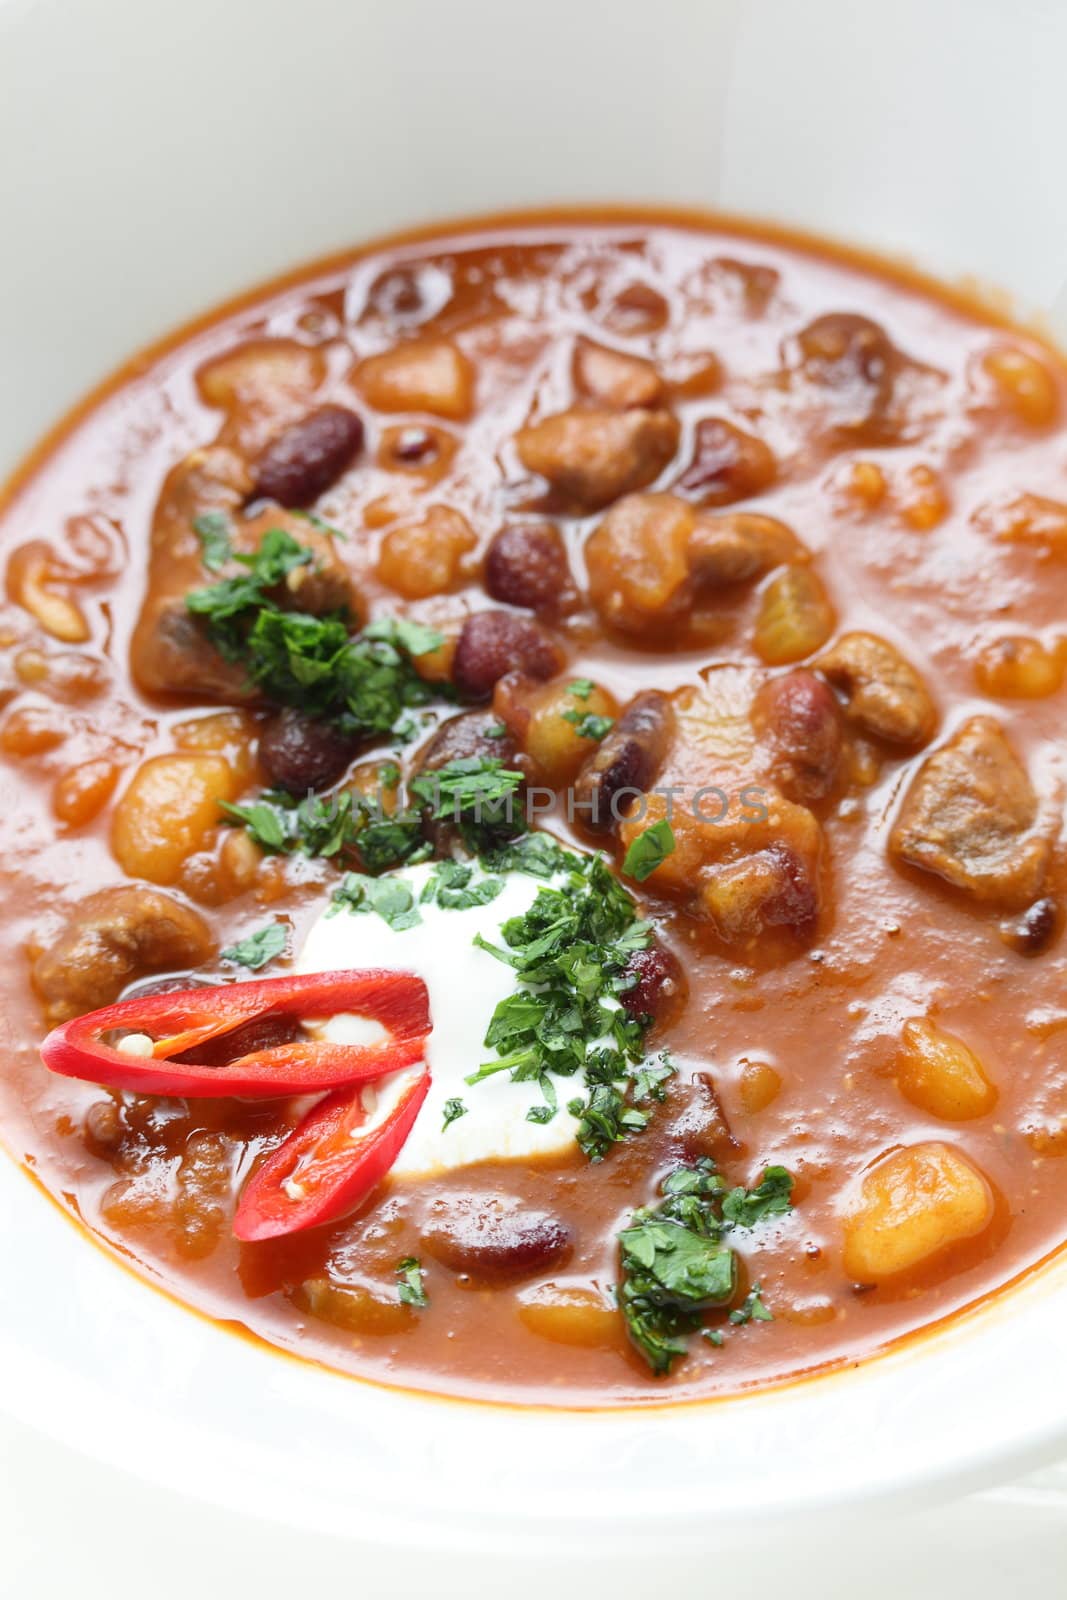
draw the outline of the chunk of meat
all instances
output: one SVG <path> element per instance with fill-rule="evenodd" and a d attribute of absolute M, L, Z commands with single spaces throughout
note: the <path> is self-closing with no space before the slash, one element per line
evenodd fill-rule
<path fill-rule="evenodd" d="M 695 581 L 701 586 L 714 587 L 746 581 L 765 574 L 782 565 L 806 563 L 811 554 L 788 525 L 774 518 L 755 513 L 738 512 L 696 518 L 690 534 L 687 549 L 689 567 Z"/>
<path fill-rule="evenodd" d="M 349 468 L 363 445 L 364 425 L 356 413 L 341 405 L 327 404 L 316 409 L 284 429 L 272 439 L 253 465 L 254 494 L 274 500 L 284 507 L 309 506 Z"/>
<path fill-rule="evenodd" d="M 646 879 L 645 889 L 678 900 L 690 913 L 710 922 L 726 943 L 752 942 L 768 929 L 783 928 L 804 939 L 813 933 L 821 905 L 822 830 L 811 811 L 788 800 L 772 789 L 748 786 L 711 810 L 705 810 L 699 791 L 686 806 L 672 806 L 673 849 Z M 649 827 L 667 815 L 667 797 L 653 792 L 622 821 L 619 839 L 624 850 Z M 715 791 L 717 800 L 726 792 Z"/>
<path fill-rule="evenodd" d="M 702 1157 L 709 1157 L 718 1162 L 738 1153 L 742 1147 L 733 1134 L 711 1075 L 703 1072 L 693 1074 L 689 1081 L 672 1090 L 672 1102 L 677 1094 L 682 1098 L 682 1108 L 670 1127 L 670 1137 L 681 1161 L 692 1162 Z"/>
<path fill-rule="evenodd" d="M 484 699 L 490 696 L 497 681 L 509 671 L 516 670 L 541 680 L 551 678 L 563 665 L 562 652 L 537 623 L 526 617 L 504 610 L 485 610 L 468 617 L 459 635 L 453 665 L 453 680 L 460 693 L 471 699 Z"/>
<path fill-rule="evenodd" d="M 575 589 L 565 545 L 559 530 L 552 523 L 517 523 L 503 528 L 492 539 L 486 556 L 485 586 L 491 597 L 501 603 L 551 615 L 564 611 L 574 602 Z"/>
<path fill-rule="evenodd" d="M 866 733 L 894 743 L 916 746 L 926 743 L 934 733 L 937 712 L 921 675 L 890 642 L 867 632 L 846 633 L 813 664 L 846 697 L 846 716 Z"/>
<path fill-rule="evenodd" d="M 422 1235 L 430 1253 L 451 1270 L 482 1280 L 506 1281 L 532 1276 L 562 1262 L 571 1252 L 572 1244 L 569 1229 L 560 1219 L 548 1212 L 525 1207 L 514 1197 L 478 1191 L 442 1197 L 432 1204 Z"/>
<path fill-rule="evenodd" d="M 174 693 L 229 703 L 247 702 L 256 698 L 258 691 L 250 681 L 243 665 L 225 660 L 216 649 L 201 621 L 192 615 L 181 598 L 169 599 L 159 605 L 150 597 L 138 625 L 130 653 L 134 676 L 141 687 L 151 692 Z"/>
<path fill-rule="evenodd" d="M 259 757 L 270 783 L 297 797 L 326 788 L 341 776 L 356 753 L 358 741 L 327 722 L 310 718 L 295 708 L 284 708 L 265 725 L 259 739 Z"/>
<path fill-rule="evenodd" d="M 777 465 L 773 452 L 762 440 L 721 418 L 707 417 L 695 424 L 692 458 L 672 487 L 674 492 L 702 506 L 721 506 L 758 495 L 772 484 L 777 474 Z"/>
<path fill-rule="evenodd" d="M 584 398 L 614 409 L 624 410 L 636 407 L 656 407 L 663 398 L 664 384 L 651 362 L 598 344 L 582 336 L 576 341 L 572 369 L 575 390 Z"/>
<path fill-rule="evenodd" d="M 457 421 L 466 420 L 473 411 L 475 374 L 470 361 L 450 339 L 427 336 L 406 341 L 383 353 L 366 358 L 354 370 L 353 381 L 368 402 L 377 410 L 389 413 L 404 411 L 424 412 Z"/>
<path fill-rule="evenodd" d="M 678 445 L 679 423 L 667 410 L 637 407 L 624 411 L 593 408 L 575 408 L 521 429 L 515 440 L 522 465 L 543 477 L 565 501 L 585 510 L 595 510 L 653 482 L 673 457 Z"/>
<path fill-rule="evenodd" d="M 672 951 L 654 938 L 645 949 L 636 951 L 630 956 L 623 975 L 635 980 L 632 987 L 622 992 L 619 998 L 625 1010 L 635 1019 L 650 1019 L 650 1026 L 658 1031 L 667 1027 L 682 1013 L 688 994 L 688 986 L 682 966 Z"/>
<path fill-rule="evenodd" d="M 926 759 L 909 788 L 890 839 L 890 852 L 899 862 L 932 873 L 978 900 L 1012 909 L 1022 908 L 1037 899 L 1049 865 L 1051 844 L 1046 832 L 1039 829 L 1039 804 L 1027 774 L 996 720 L 980 715 L 968 720 L 945 744 Z"/>
<path fill-rule="evenodd" d="M 267 509 L 242 523 L 234 538 L 234 548 L 249 554 L 258 551 L 267 532 L 278 527 L 288 533 L 309 552 L 311 559 L 291 569 L 269 597 L 283 609 L 304 611 L 316 615 L 327 615 L 341 611 L 358 612 L 359 607 L 348 570 L 341 555 L 341 543 L 336 536 L 317 526 L 308 519 L 275 510 Z M 239 576 L 243 569 L 236 564 L 229 575 Z"/>
<path fill-rule="evenodd" d="M 628 633 L 652 635 L 669 631 L 690 609 L 690 540 L 697 520 L 691 507 L 675 496 L 666 494 L 629 495 L 613 508 L 586 541 L 585 552 L 590 599 L 605 624 Z"/>
<path fill-rule="evenodd" d="M 798 669 L 772 681 L 759 692 L 753 706 L 753 724 L 770 746 L 772 774 L 779 788 L 789 799 L 807 804 L 824 799 L 835 787 L 841 752 L 841 724 L 837 702 L 825 683 L 808 670 Z"/>
<path fill-rule="evenodd" d="M 574 809 L 577 817 L 594 832 L 608 832 L 619 823 L 635 792 L 645 792 L 651 787 L 663 763 L 674 726 L 674 714 L 669 698 L 658 690 L 639 693 L 628 704 L 614 726 L 584 764 L 575 782 Z"/>
<path fill-rule="evenodd" d="M 36 954 L 32 972 L 33 983 L 43 1003 L 47 1022 L 56 1024 L 113 1002 L 129 982 L 146 973 L 197 966 L 211 958 L 216 946 L 204 919 L 166 893 L 131 885 L 102 890 L 79 904 L 55 940 Z"/>
<path fill-rule="evenodd" d="M 899 358 L 883 328 L 872 320 L 856 314 L 837 312 L 823 315 L 804 327 L 797 337 L 800 372 L 807 383 L 819 394 L 824 427 L 839 443 L 892 442 L 893 432 L 887 417 Z"/>

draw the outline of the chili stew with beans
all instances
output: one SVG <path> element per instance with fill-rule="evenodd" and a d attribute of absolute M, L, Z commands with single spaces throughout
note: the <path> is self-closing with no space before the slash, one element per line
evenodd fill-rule
<path fill-rule="evenodd" d="M 0 510 L 7 601 L 0 615 L 0 902 L 8 935 L 2 1109 L 5 1140 L 65 1208 L 147 1276 L 217 1318 L 353 1374 L 463 1396 L 591 1406 L 713 1396 L 856 1360 L 1002 1290 L 1067 1237 L 1067 958 L 1062 937 L 1067 557 L 1067 366 L 1046 343 L 959 295 L 825 244 L 700 219 L 637 214 L 503 219 L 401 240 L 306 269 L 187 329 L 117 374 L 28 463 Z"/>

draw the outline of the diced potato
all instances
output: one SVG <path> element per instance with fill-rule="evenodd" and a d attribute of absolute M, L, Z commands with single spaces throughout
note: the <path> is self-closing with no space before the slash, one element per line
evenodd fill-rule
<path fill-rule="evenodd" d="M 904 1026 L 897 1075 L 898 1086 L 907 1098 L 931 1115 L 947 1121 L 967 1120 L 983 1115 L 992 1109 L 999 1095 L 975 1053 L 962 1041 L 927 1019 L 911 1019 Z"/>
<path fill-rule="evenodd" d="M 379 556 L 378 575 L 383 583 L 407 599 L 422 599 L 445 592 L 453 586 L 460 575 L 462 558 L 477 542 L 469 523 L 461 514 L 445 506 L 430 506 L 424 520 L 398 526 L 384 536 Z"/>
<path fill-rule="evenodd" d="M 219 800 L 230 800 L 236 792 L 232 767 L 222 756 L 178 753 L 153 757 L 141 765 L 116 807 L 112 828 L 112 850 L 127 875 L 164 885 L 176 883 L 186 858 L 202 847 L 209 829 L 221 820 Z"/>
<path fill-rule="evenodd" d="M 781 1090 L 782 1080 L 777 1070 L 766 1062 L 750 1061 L 743 1066 L 740 1082 L 740 1096 L 745 1112 L 755 1114 L 763 1110 L 776 1099 Z"/>
<path fill-rule="evenodd" d="M 94 819 L 108 802 L 115 788 L 120 769 L 110 761 L 101 759 L 87 762 L 65 773 L 57 780 L 53 793 L 53 810 L 58 820 L 71 827 L 83 826 Z"/>
<path fill-rule="evenodd" d="M 993 381 L 1003 404 L 1015 412 L 1021 420 L 1033 427 L 1045 427 L 1055 421 L 1059 409 L 1057 386 L 1049 368 L 1036 356 L 1016 346 L 1004 345 L 986 353 L 982 362 L 985 371 Z"/>
<path fill-rule="evenodd" d="M 986 694 L 1004 698 L 1040 698 L 1055 692 L 1062 684 L 1064 673 L 1063 662 L 1057 654 L 1049 650 L 1037 639 L 1022 634 L 995 639 L 981 651 L 975 669 L 976 682 Z"/>
<path fill-rule="evenodd" d="M 619 1344 L 621 1328 L 619 1312 L 595 1287 L 549 1282 L 524 1291 L 519 1297 L 519 1319 L 530 1332 L 553 1343 L 588 1348 L 606 1348 Z"/>
<path fill-rule="evenodd" d="M 173 726 L 172 735 L 175 746 L 185 752 L 223 755 L 229 763 L 238 786 L 242 787 L 256 775 L 258 734 L 259 730 L 253 717 L 243 710 L 234 708 L 194 718 Z"/>
<path fill-rule="evenodd" d="M 294 402 L 310 398 L 326 376 L 326 360 L 322 351 L 291 340 L 267 338 L 249 341 L 205 363 L 197 372 L 197 384 L 202 398 L 207 405 L 227 411 L 291 408 Z"/>
<path fill-rule="evenodd" d="M 294 1303 L 314 1317 L 358 1335 L 381 1336 L 410 1330 L 415 1324 L 415 1313 L 410 1305 L 400 1301 L 395 1291 L 367 1284 L 336 1284 L 325 1278 L 314 1278 L 304 1282 L 293 1294 Z"/>
<path fill-rule="evenodd" d="M 584 719 L 606 717 L 613 720 L 618 716 L 618 703 L 606 690 L 594 685 L 583 699 L 568 686 L 574 679 L 543 685 L 531 683 L 527 692 L 525 683 L 519 694 L 521 706 L 508 705 L 512 715 L 504 715 L 511 730 L 536 767 L 538 778 L 550 786 L 558 788 L 572 781 L 585 759 L 596 750 L 598 742 L 594 732 L 581 732 Z"/>
<path fill-rule="evenodd" d="M 455 420 L 464 420 L 472 414 L 475 372 L 465 355 L 449 340 L 438 337 L 426 337 L 401 344 L 386 352 L 363 360 L 354 370 L 354 382 L 364 397 L 375 409 L 385 412 L 411 411 L 424 412 Z"/>
<path fill-rule="evenodd" d="M 901 1149 L 882 1159 L 863 1179 L 858 1196 L 844 1223 L 844 1267 L 850 1278 L 859 1283 L 877 1283 L 920 1266 L 953 1245 L 978 1236 L 991 1224 L 994 1208 L 993 1192 L 983 1174 L 961 1153 L 944 1143 L 933 1141 Z"/>
<path fill-rule="evenodd" d="M 822 583 L 809 566 L 793 564 L 787 567 L 769 582 L 763 592 L 754 641 L 757 654 L 770 665 L 785 665 L 802 660 L 824 645 L 834 629 L 834 613 Z"/>
<path fill-rule="evenodd" d="M 588 539 L 585 549 L 590 599 L 607 625 L 637 634 L 668 626 L 688 609 L 690 598 L 690 568 L 688 544 L 696 520 L 692 508 L 677 496 L 662 494 L 632 494 L 616 504 Z"/>

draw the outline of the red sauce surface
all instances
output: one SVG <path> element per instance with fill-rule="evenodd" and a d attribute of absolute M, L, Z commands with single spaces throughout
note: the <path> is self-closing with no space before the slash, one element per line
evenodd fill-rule
<path fill-rule="evenodd" d="M 1040 642 L 1059 685 L 1067 552 L 1067 369 L 1048 347 L 925 283 L 809 241 L 636 215 L 631 220 L 501 222 L 361 252 L 264 289 L 132 364 L 35 459 L 0 511 L 3 559 L 35 540 L 51 547 L 49 586 L 79 607 L 88 637 L 59 641 L 21 604 L 15 563 L 0 639 L 0 903 L 10 948 L 2 984 L 4 1140 L 68 1210 L 178 1297 L 283 1346 L 357 1374 L 452 1394 L 599 1405 L 715 1395 L 854 1360 L 977 1301 L 1061 1244 L 1067 1227 L 1067 962 L 1058 924 L 1038 954 L 1020 955 L 1001 935 L 1012 914 L 887 858 L 888 833 L 921 762 L 975 713 L 996 718 L 1052 817 L 1062 811 L 1064 688 L 1029 699 L 994 692 L 975 672 L 983 651 L 1008 634 Z M 729 506 L 779 517 L 805 542 L 836 614 L 835 635 L 862 628 L 896 645 L 922 677 L 936 705 L 938 728 L 925 747 L 906 751 L 850 732 L 850 777 L 817 812 L 823 838 L 823 896 L 815 929 L 732 942 L 653 882 L 635 892 L 688 975 L 689 1004 L 662 1036 L 680 1071 L 648 1132 L 591 1166 L 578 1152 L 559 1163 L 491 1165 L 383 1190 L 353 1218 L 288 1242 L 238 1247 L 227 1229 L 233 1195 L 283 1113 L 229 1102 L 146 1102 L 134 1107 L 120 1156 L 84 1131 L 102 1091 L 49 1076 L 36 1055 L 45 1025 L 26 954 L 47 945 L 86 895 L 124 880 L 110 845 L 115 803 L 143 758 L 175 749 L 184 725 L 221 709 L 203 700 L 148 695 L 130 678 L 130 645 L 148 583 L 149 533 L 167 472 L 217 436 L 250 460 L 309 396 L 239 403 L 228 415 L 205 403 L 196 375 L 249 339 L 291 340 L 317 354 L 313 398 L 354 405 L 368 429 L 363 455 L 314 508 L 350 535 L 340 551 L 368 615 L 411 615 L 453 634 L 469 611 L 487 606 L 479 559 L 503 520 L 544 514 L 543 486 L 517 462 L 513 438 L 526 422 L 572 405 L 571 353 L 578 335 L 651 361 L 668 382 L 681 442 L 655 487 L 670 488 L 690 460 L 696 423 L 721 418 L 763 441 L 776 458 L 775 479 Z M 576 1241 L 566 1266 L 540 1277 L 603 1287 L 618 1279 L 615 1235 L 672 1163 L 695 1071 L 711 1074 L 735 1143 L 716 1154 L 731 1182 L 754 1182 L 769 1161 L 796 1174 L 795 1211 L 736 1242 L 775 1320 L 731 1332 L 721 1350 L 699 1343 L 668 1380 L 653 1378 L 615 1320 L 587 1347 L 544 1337 L 521 1313 L 535 1279 L 493 1287 L 431 1263 L 431 1307 L 340 1326 L 311 1314 L 298 1286 L 324 1277 L 389 1297 L 397 1259 L 425 1255 L 421 1227 L 436 1196 L 487 1187 L 563 1217 Z M 752 647 L 760 581 L 738 585 L 689 630 L 651 640 L 606 633 L 587 604 L 556 623 L 569 677 L 586 673 L 624 705 L 639 690 L 684 691 L 664 780 L 718 782 L 761 770 L 747 712 L 753 685 L 769 674 Z M 986 1177 L 996 1204 L 982 1233 L 887 1281 L 857 1286 L 842 1263 L 842 1222 L 866 1170 L 885 1153 L 933 1139 L 959 1150 Z M 889 423 L 844 440 L 827 425 L 826 400 L 794 382 L 798 330 L 836 311 L 872 318 L 906 359 Z M 351 384 L 352 363 L 428 331 L 452 339 L 475 369 L 475 406 L 469 421 L 377 412 Z M 330 864 L 267 861 L 249 886 L 222 897 L 192 868 L 166 891 L 199 908 L 223 946 L 284 911 L 298 941 L 335 882 Z M 993 1110 L 951 1123 L 905 1099 L 898 1082 L 901 1027 L 925 1016 L 971 1047 L 999 1092 Z M 377 571 L 382 539 L 433 504 L 464 515 L 477 537 L 449 591 L 413 601 L 393 593 Z M 93 817 L 57 820 L 57 785 L 92 761 L 115 768 L 114 791 Z M 1048 393 L 1020 406 L 982 363 L 1005 346 L 1039 361 Z M 434 429 L 439 456 L 430 469 L 389 459 L 382 434 L 410 424 Z M 607 512 L 549 508 L 584 590 L 583 546 Z M 258 790 L 255 708 L 223 740 L 245 794 Z M 1041 892 L 1058 906 L 1065 868 L 1057 841 Z M 773 1067 L 781 1086 L 765 1105 L 753 1085 L 752 1062 Z M 1021 535 L 1007 506 L 1023 495 L 1045 497 Z M 226 829 L 200 846 L 210 866 Z"/>

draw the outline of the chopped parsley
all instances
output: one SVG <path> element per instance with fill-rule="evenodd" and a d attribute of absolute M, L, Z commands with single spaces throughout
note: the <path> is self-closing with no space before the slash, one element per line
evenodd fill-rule
<path fill-rule="evenodd" d="M 309 796 L 299 803 L 283 792 L 267 791 L 256 800 L 243 805 L 221 802 L 231 820 L 243 824 L 254 841 L 270 853 L 347 858 L 356 850 L 362 865 L 373 873 L 408 861 L 423 859 L 431 850 L 422 833 L 420 817 L 412 811 L 389 815 L 373 797 L 355 796 L 348 791 L 332 796 Z"/>
<path fill-rule="evenodd" d="M 675 837 L 669 821 L 664 817 L 635 837 L 627 849 L 622 869 L 625 874 L 638 882 L 644 882 L 675 849 Z"/>
<path fill-rule="evenodd" d="M 425 1308 L 430 1302 L 425 1286 L 425 1272 L 417 1258 L 405 1257 L 396 1266 L 396 1276 L 399 1281 L 398 1294 L 400 1301 L 404 1304 L 419 1308 Z"/>
<path fill-rule="evenodd" d="M 468 1108 L 460 1098 L 449 1098 L 445 1103 L 443 1109 L 444 1114 L 442 1125 L 443 1132 L 455 1121 L 467 1114 Z"/>
<path fill-rule="evenodd" d="M 631 985 L 626 970 L 630 955 L 648 945 L 649 929 L 638 920 L 632 899 L 599 856 L 580 857 L 555 846 L 552 871 L 566 877 L 559 887 L 543 887 L 526 913 L 510 919 L 501 926 L 502 946 L 476 936 L 474 943 L 514 969 L 520 986 L 497 1004 L 484 1041 L 497 1057 L 481 1064 L 466 1080 L 473 1084 L 502 1071 L 514 1080 L 539 1083 L 546 1106 L 533 1108 L 532 1121 L 548 1120 L 555 1110 L 555 1093 L 545 1090 L 553 1077 L 578 1078 L 585 1092 L 568 1100 L 568 1111 L 578 1120 L 577 1142 L 592 1161 L 601 1160 L 613 1144 L 646 1127 L 651 1113 L 636 1106 L 630 1095 L 636 1066 L 643 1062 L 644 1027 L 627 1013 L 617 998 Z"/>
<path fill-rule="evenodd" d="M 256 971 L 283 953 L 287 949 L 288 935 L 285 925 L 274 921 L 221 952 L 221 959 L 241 965 Z"/>
<path fill-rule="evenodd" d="M 768 1216 L 785 1214 L 790 1211 L 793 1180 L 787 1169 L 781 1166 L 771 1166 L 766 1169 L 760 1182 L 753 1190 L 736 1187 L 723 1197 L 722 1212 L 725 1221 L 735 1226 L 751 1228 Z"/>
<path fill-rule="evenodd" d="M 453 821 L 468 847 L 476 854 L 524 830 L 524 819 L 516 810 L 515 799 L 523 783 L 523 773 L 505 767 L 499 758 L 471 756 L 456 758 L 439 768 L 424 770 L 413 779 L 410 786 L 412 796 L 427 808 L 431 819 Z"/>
<path fill-rule="evenodd" d="M 436 903 L 443 909 L 462 910 L 489 903 L 504 890 L 503 878 L 492 876 L 475 877 L 476 869 L 475 864 L 446 859 L 437 864 L 433 874 L 427 881 L 420 897 L 421 903 Z"/>
<path fill-rule="evenodd" d="M 216 511 L 203 513 L 194 520 L 193 527 L 200 544 L 203 564 L 211 573 L 218 573 L 225 567 L 231 557 L 231 540 L 229 520 L 224 513 Z"/>
<path fill-rule="evenodd" d="M 418 623 L 384 618 L 351 635 L 345 615 L 318 616 L 297 610 L 282 610 L 274 594 L 292 570 L 313 562 L 313 553 L 282 528 L 267 529 L 255 553 L 226 553 L 247 570 L 186 595 L 187 609 L 203 620 L 211 640 L 226 659 L 243 664 L 251 683 L 275 704 L 297 706 L 310 717 L 330 720 L 352 735 L 380 735 L 393 730 L 408 731 L 407 711 L 430 700 L 432 688 L 417 675 L 411 660 L 441 646 L 442 635 Z M 220 527 L 211 521 L 206 532 L 197 527 L 207 565 L 222 559 Z"/>
<path fill-rule="evenodd" d="M 740 1306 L 730 1312 L 729 1320 L 732 1324 L 740 1326 L 752 1321 L 764 1322 L 773 1320 L 772 1314 L 768 1311 L 761 1298 L 761 1285 L 755 1283 Z"/>
<path fill-rule="evenodd" d="M 580 737 L 600 742 L 614 726 L 614 718 L 581 711 L 574 708 L 561 713 L 562 718 L 575 726 L 577 733 Z"/>
<path fill-rule="evenodd" d="M 573 680 L 567 685 L 567 692 L 581 700 L 587 700 L 593 691 L 594 685 L 591 679 L 586 677 Z"/>
<path fill-rule="evenodd" d="M 420 923 L 421 917 L 412 889 L 399 878 L 387 876 L 375 877 L 355 872 L 347 872 L 333 893 L 327 915 L 333 915 L 342 909 L 354 913 L 376 913 L 395 931 L 403 931 Z"/>
<path fill-rule="evenodd" d="M 755 1190 L 729 1190 L 710 1158 L 701 1158 L 693 1164 L 680 1166 L 662 1182 L 660 1203 L 635 1211 L 630 1225 L 619 1234 L 622 1280 L 617 1296 L 630 1338 L 656 1374 L 665 1374 L 688 1350 L 688 1337 L 700 1330 L 714 1345 L 723 1343 L 720 1330 L 700 1329 L 704 1312 L 727 1305 L 737 1291 L 737 1255 L 725 1238 L 732 1226 L 750 1226 L 768 1216 L 788 1211 L 793 1178 L 781 1167 L 769 1167 Z M 756 1283 L 740 1306 L 728 1314 L 733 1325 L 772 1320 Z"/>

